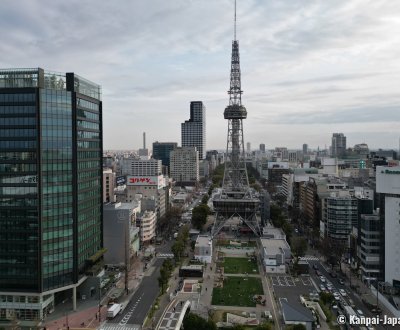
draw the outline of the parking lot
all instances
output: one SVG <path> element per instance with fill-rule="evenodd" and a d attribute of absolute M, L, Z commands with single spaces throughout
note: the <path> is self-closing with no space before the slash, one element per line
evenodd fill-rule
<path fill-rule="evenodd" d="M 272 285 L 278 287 L 278 286 L 283 287 L 292 287 L 297 285 L 298 286 L 311 286 L 313 285 L 311 281 L 309 276 L 301 276 L 297 278 L 293 278 L 292 276 L 284 275 L 280 276 L 271 276 Z"/>

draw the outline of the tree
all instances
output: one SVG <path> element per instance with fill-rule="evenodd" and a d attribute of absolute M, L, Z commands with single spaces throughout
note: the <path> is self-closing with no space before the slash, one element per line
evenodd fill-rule
<path fill-rule="evenodd" d="M 166 259 L 165 259 L 160 269 L 160 275 L 158 278 L 159 287 L 161 288 L 161 292 L 164 293 L 168 283 L 170 276 L 171 278 L 172 271 L 174 267 L 170 258 Z"/>
<path fill-rule="evenodd" d="M 293 237 L 291 241 L 291 251 L 292 253 L 297 259 L 304 256 L 307 250 L 307 241 L 302 237 Z"/>
<path fill-rule="evenodd" d="M 160 276 L 158 277 L 158 281 L 159 285 L 161 288 L 161 292 L 164 293 L 170 277 L 170 273 L 167 271 L 169 270 L 161 266 L 160 271 Z"/>
<path fill-rule="evenodd" d="M 189 238 L 189 227 L 187 224 L 180 229 L 177 239 L 183 242 L 183 243 L 185 247 L 187 243 Z"/>
<path fill-rule="evenodd" d="M 213 175 L 212 179 L 212 183 L 217 186 L 220 186 L 222 182 L 223 178 L 223 175 Z"/>
<path fill-rule="evenodd" d="M 201 230 L 204 225 L 205 225 L 207 221 L 207 217 L 210 211 L 208 206 L 205 204 L 200 204 L 193 209 L 192 214 L 192 223 L 194 227 L 200 230 Z"/>
<path fill-rule="evenodd" d="M 258 192 L 259 192 L 263 189 L 262 188 L 256 181 L 255 183 L 251 184 L 251 187 L 257 191 Z"/>
<path fill-rule="evenodd" d="M 210 185 L 212 186 L 210 186 L 208 191 L 208 195 L 211 196 L 213 191 L 217 186 L 213 184 Z"/>
<path fill-rule="evenodd" d="M 265 324 L 261 324 L 255 327 L 254 330 L 272 330 L 272 327 L 270 323 L 263 323 Z"/>
<path fill-rule="evenodd" d="M 186 330 L 217 330 L 217 327 L 215 323 L 211 320 L 206 320 L 203 318 L 197 315 L 192 313 L 189 313 L 185 315 L 183 322 L 183 328 Z"/>
<path fill-rule="evenodd" d="M 292 326 L 291 330 L 306 330 L 306 326 L 302 324 L 296 324 Z"/>
<path fill-rule="evenodd" d="M 205 194 L 202 198 L 201 204 L 207 204 L 209 199 L 209 195 L 207 194 Z"/>
<path fill-rule="evenodd" d="M 171 250 L 174 255 L 175 260 L 179 261 L 180 260 L 182 255 L 185 248 L 184 242 L 181 240 L 176 240 L 173 245 L 172 244 Z"/>
<path fill-rule="evenodd" d="M 234 330 L 246 330 L 246 327 L 243 325 L 237 324 L 239 325 L 236 325 L 230 329 Z"/>
<path fill-rule="evenodd" d="M 344 241 L 331 239 L 333 238 L 331 238 L 327 237 L 322 240 L 321 245 L 321 252 L 326 258 L 328 262 L 329 263 L 333 266 L 337 264 L 339 264 L 340 269 L 341 271 L 341 260 L 346 250 L 346 245 Z"/>
<path fill-rule="evenodd" d="M 321 292 L 320 294 L 320 298 L 321 300 L 324 304 L 329 305 L 334 301 L 334 297 L 331 293 L 325 292 Z"/>

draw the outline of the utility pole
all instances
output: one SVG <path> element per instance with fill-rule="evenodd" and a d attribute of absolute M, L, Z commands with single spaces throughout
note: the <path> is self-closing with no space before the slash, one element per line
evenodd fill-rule
<path fill-rule="evenodd" d="M 377 277 L 376 284 L 376 288 L 377 292 L 376 297 L 376 307 L 378 310 L 379 305 L 379 301 L 378 297 L 379 291 L 379 282 Z"/>
<path fill-rule="evenodd" d="M 98 319 L 100 323 L 101 321 L 101 282 L 99 277 L 98 280 L 98 285 L 99 285 L 98 289 L 99 293 L 98 291 L 99 298 L 98 307 Z"/>
<path fill-rule="evenodd" d="M 130 293 L 129 292 L 128 285 L 129 281 L 128 276 L 129 271 L 128 266 L 130 251 L 130 245 L 128 245 L 129 241 L 128 237 L 126 236 L 130 234 L 130 223 L 128 220 L 127 225 L 127 227 L 125 235 L 125 276 L 125 286 L 126 294 Z"/>

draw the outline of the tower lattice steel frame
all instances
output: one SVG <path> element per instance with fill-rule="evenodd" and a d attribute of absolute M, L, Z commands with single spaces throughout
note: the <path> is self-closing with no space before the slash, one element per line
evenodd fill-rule
<path fill-rule="evenodd" d="M 225 164 L 225 168 L 221 195 L 213 199 L 213 204 L 216 212 L 214 225 L 212 229 L 212 237 L 218 234 L 228 220 L 236 217 L 243 221 L 258 236 L 260 233 L 260 228 L 256 217 L 256 213 L 259 208 L 259 199 L 253 196 L 252 190 L 249 186 L 247 171 L 244 154 L 243 119 L 247 118 L 247 109 L 242 105 L 241 96 L 243 92 L 241 89 L 241 79 L 239 49 L 239 44 L 236 38 L 236 0 L 235 2 L 234 37 L 232 45 L 231 67 L 229 97 L 229 104 L 225 109 L 224 114 L 224 118 L 228 120 L 227 148 L 226 152 L 227 158 Z"/>

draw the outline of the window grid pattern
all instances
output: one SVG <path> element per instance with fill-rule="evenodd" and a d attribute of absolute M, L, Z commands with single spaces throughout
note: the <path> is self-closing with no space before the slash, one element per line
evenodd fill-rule
<path fill-rule="evenodd" d="M 37 269 L 39 244 L 38 223 L 38 202 L 36 163 L 37 154 L 36 149 L 37 138 L 36 133 L 36 95 L 33 91 L 29 93 L 0 93 L 0 287 L 5 287 L 11 290 L 16 289 L 34 290 L 38 285 L 38 273 Z"/>
<path fill-rule="evenodd" d="M 42 253 L 43 289 L 48 290 L 73 283 L 73 218 L 72 195 L 72 109 L 71 92 L 59 90 L 41 90 L 41 104 L 40 108 L 41 128 L 41 149 L 42 209 Z"/>
<path fill-rule="evenodd" d="M 95 101 L 92 102 L 77 96 L 77 124 L 77 148 L 78 188 L 78 265 L 81 270 L 84 267 L 85 261 L 95 254 L 101 247 L 101 219 L 102 197 L 101 185 L 102 175 L 101 133 L 100 130 L 100 111 L 99 104 Z"/>

